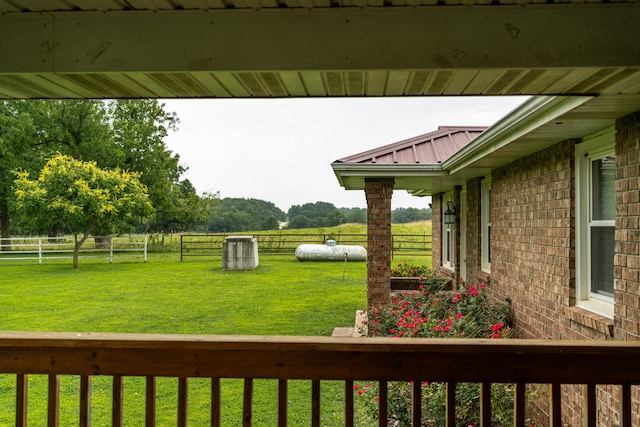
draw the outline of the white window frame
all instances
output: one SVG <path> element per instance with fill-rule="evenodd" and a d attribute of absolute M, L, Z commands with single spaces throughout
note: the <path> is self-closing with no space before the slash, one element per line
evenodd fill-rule
<path fill-rule="evenodd" d="M 453 204 L 453 192 L 449 192 L 444 194 L 442 198 L 442 216 L 441 214 L 442 222 L 442 263 L 443 267 L 453 270 L 455 269 L 455 224 L 444 224 L 444 212 L 446 209 L 448 200 Z M 449 259 L 447 259 L 447 252 L 449 255 Z"/>
<path fill-rule="evenodd" d="M 485 177 L 481 182 L 480 206 L 481 212 L 481 268 L 483 272 L 491 273 L 490 247 L 491 217 L 491 175 Z"/>
<path fill-rule="evenodd" d="M 615 132 L 612 128 L 605 132 L 577 144 L 575 152 L 576 158 L 576 199 L 575 203 L 576 211 L 576 305 L 604 316 L 613 318 L 614 308 L 614 298 L 596 294 L 591 292 L 591 228 L 599 226 L 615 227 L 615 219 L 607 220 L 593 221 L 591 200 L 592 190 L 592 161 L 606 156 L 615 154 Z"/>

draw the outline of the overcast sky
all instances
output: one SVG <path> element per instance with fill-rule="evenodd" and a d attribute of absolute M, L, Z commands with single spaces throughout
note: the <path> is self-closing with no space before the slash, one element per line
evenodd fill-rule
<path fill-rule="evenodd" d="M 406 98 L 360 98 L 165 100 L 166 110 L 176 112 L 180 120 L 179 129 L 166 139 L 169 150 L 180 155 L 181 163 L 189 168 L 184 178 L 189 179 L 200 194 L 220 192 L 222 198 L 231 197 L 254 198 L 269 201 L 286 212 L 291 205 L 320 201 L 332 203 L 337 207 L 366 207 L 364 191 L 347 191 L 339 185 L 330 164 L 337 159 L 436 130 L 438 126 L 473 125 L 491 125 L 522 103 L 526 98 L 504 97 Z M 428 199 L 410 196 L 406 191 L 394 191 L 391 207 L 428 207 Z"/>

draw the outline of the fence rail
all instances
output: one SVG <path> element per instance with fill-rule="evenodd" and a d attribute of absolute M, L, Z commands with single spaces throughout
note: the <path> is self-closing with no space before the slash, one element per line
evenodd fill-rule
<path fill-rule="evenodd" d="M 337 234 L 320 233 L 310 234 L 288 233 L 276 232 L 274 233 L 252 233 L 251 235 L 258 239 L 259 250 L 261 254 L 269 254 L 292 255 L 299 244 L 323 244 L 328 240 L 335 240 L 338 245 L 358 245 L 367 248 L 367 235 L 363 233 Z M 181 262 L 185 257 L 222 256 L 222 243 L 229 235 L 237 235 L 243 233 L 218 233 L 214 234 L 181 234 L 180 245 Z M 392 234 L 392 257 L 401 255 L 408 256 L 427 256 L 431 254 L 432 246 L 432 235 L 424 233 L 425 234 Z"/>
<path fill-rule="evenodd" d="M 567 384 L 583 386 L 584 426 L 597 426 L 596 384 L 614 385 L 619 389 L 618 426 L 632 426 L 632 391 L 637 392 L 640 376 L 637 362 L 640 358 L 640 343 L 546 341 L 530 340 L 338 338 L 334 337 L 269 337 L 186 335 L 93 334 L 2 332 L 0 336 L 0 372 L 16 374 L 16 426 L 27 426 L 29 374 L 48 374 L 48 426 L 57 426 L 60 409 L 60 376 L 75 375 L 81 378 L 78 394 L 80 426 L 90 426 L 92 377 L 112 376 L 112 426 L 128 425 L 123 418 L 124 382 L 126 377 L 139 376 L 146 377 L 146 425 L 156 425 L 156 377 L 177 377 L 178 426 L 186 426 L 190 397 L 188 384 L 190 378 L 210 378 L 210 426 L 220 426 L 222 394 L 219 380 L 227 378 L 244 379 L 243 426 L 252 426 L 253 379 L 278 379 L 278 389 L 273 399 L 278 402 L 277 425 L 284 426 L 287 422 L 288 380 L 310 380 L 312 385 L 311 402 L 311 426 L 321 426 L 321 380 L 344 382 L 345 427 L 354 426 L 354 381 L 374 381 L 379 383 L 379 427 L 388 426 L 388 381 L 413 381 L 414 402 L 420 402 L 421 381 L 443 382 L 447 384 L 447 426 L 455 426 L 456 405 L 455 392 L 457 384 L 467 382 L 480 383 L 481 426 L 491 426 L 491 383 L 514 383 L 514 427 L 525 426 L 524 408 L 528 403 L 524 392 L 526 384 L 549 384 L 549 426 L 562 427 L 561 409 L 565 405 L 576 405 L 575 401 L 562 401 L 561 387 Z M 422 406 L 418 404 L 412 408 L 414 426 L 420 425 Z"/>
<path fill-rule="evenodd" d="M 0 261 L 9 260 L 37 260 L 40 265 L 47 259 L 71 259 L 73 255 L 74 242 L 72 237 L 66 236 L 61 237 L 38 237 L 2 238 L 2 251 L 0 251 Z M 111 264 L 114 257 L 133 256 L 132 253 L 141 253 L 145 262 L 147 261 L 147 235 L 140 236 L 92 236 L 87 239 L 80 251 L 79 258 L 108 258 Z"/>

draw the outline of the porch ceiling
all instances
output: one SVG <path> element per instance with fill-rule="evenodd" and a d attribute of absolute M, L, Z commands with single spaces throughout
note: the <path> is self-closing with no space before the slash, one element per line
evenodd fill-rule
<path fill-rule="evenodd" d="M 0 0 L 0 99 L 28 98 L 245 97 L 403 96 L 442 95 L 637 94 L 640 87 L 640 9 L 637 1 L 623 2 L 573 0 L 554 3 L 538 0 L 206 0 L 197 2 L 189 0 Z"/>

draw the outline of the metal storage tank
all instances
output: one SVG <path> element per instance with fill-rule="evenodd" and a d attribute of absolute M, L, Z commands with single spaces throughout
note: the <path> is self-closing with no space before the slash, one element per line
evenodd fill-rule
<path fill-rule="evenodd" d="M 334 241 L 327 241 L 327 244 L 302 244 L 297 247 L 295 253 L 296 258 L 300 261 L 344 261 L 346 257 L 346 261 L 366 261 L 367 257 L 367 251 L 363 246 L 353 245 L 336 245 Z"/>

